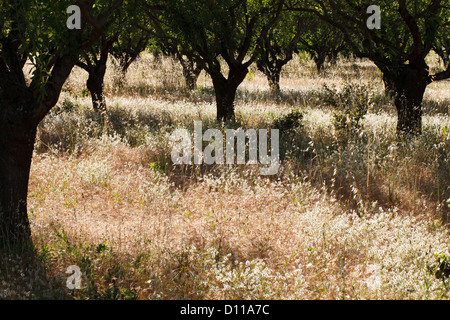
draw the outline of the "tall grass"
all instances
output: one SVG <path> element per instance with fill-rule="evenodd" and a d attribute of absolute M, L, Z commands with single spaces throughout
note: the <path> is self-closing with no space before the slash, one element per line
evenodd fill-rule
<path fill-rule="evenodd" d="M 31 174 L 28 203 L 33 235 L 34 255 L 2 254 L 0 262 L 0 298 L 113 299 L 449 299 L 448 261 L 450 257 L 447 224 L 450 174 L 450 122 L 448 112 L 448 82 L 432 85 L 427 92 L 423 135 L 408 141 L 399 140 L 395 133 L 396 116 L 390 101 L 384 98 L 380 76 L 375 67 L 364 60 L 342 60 L 329 68 L 327 77 L 315 76 L 313 63 L 304 57 L 294 59 L 283 72 L 281 97 L 270 96 L 264 75 L 253 69 L 237 95 L 237 123 L 224 124 L 222 128 L 280 128 L 282 159 L 279 173 L 272 177 L 260 177 L 256 166 L 230 165 L 173 166 L 170 159 L 172 145 L 168 135 L 177 128 L 193 129 L 193 120 L 202 120 L 204 129 L 222 126 L 215 121 L 215 107 L 210 80 L 203 74 L 194 93 L 184 90 L 180 67 L 166 57 L 156 63 L 153 56 L 144 55 L 131 69 L 120 90 L 115 90 L 115 76 L 112 71 L 107 75 L 106 88 L 110 126 L 106 136 L 84 93 L 85 74 L 75 69 L 58 105 L 40 125 Z M 341 90 L 347 82 L 370 87 L 371 105 L 353 130 L 344 130 L 334 122 L 337 110 L 326 102 L 330 97 L 323 85 Z M 81 290 L 68 290 L 66 268 L 78 265 L 83 273 Z"/>

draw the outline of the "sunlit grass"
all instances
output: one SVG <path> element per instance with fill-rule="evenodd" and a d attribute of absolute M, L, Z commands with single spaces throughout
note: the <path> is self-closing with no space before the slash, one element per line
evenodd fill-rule
<path fill-rule="evenodd" d="M 322 103 L 322 85 L 342 87 L 346 81 L 372 85 L 374 94 L 382 94 L 383 88 L 379 73 L 373 65 L 365 61 L 342 60 L 327 69 L 327 77 L 316 76 L 313 62 L 298 57 L 287 66 L 281 81 L 283 92 L 280 98 L 270 96 L 265 77 L 254 69 L 241 87 L 236 101 L 237 125 L 247 128 L 269 128 L 277 119 L 298 108 L 303 115 L 301 127 L 291 129 L 283 142 L 285 148 L 279 174 L 273 177 L 262 177 L 255 166 L 228 165 L 184 167 L 172 166 L 169 134 L 178 127 L 193 129 L 193 120 L 202 120 L 205 128 L 216 127 L 214 98 L 210 80 L 202 73 L 195 93 L 186 92 L 179 65 L 163 56 L 157 64 L 152 56 L 145 56 L 130 69 L 121 92 L 115 91 L 113 70 L 108 72 L 106 88 L 110 126 L 105 137 L 87 96 L 83 95 L 85 76 L 79 69 L 74 71 L 56 108 L 40 125 L 29 186 L 28 205 L 36 256 L 33 263 L 22 257 L 5 257 L 0 264 L 0 298 L 151 299 L 448 299 L 449 281 L 438 271 L 443 257 L 449 257 L 449 235 L 445 226 L 450 195 L 450 120 L 448 114 L 448 82 L 431 85 L 426 94 L 431 111 L 424 114 L 424 135 L 407 142 L 399 140 L 395 134 L 396 118 L 392 104 L 384 103 L 370 110 L 356 131 L 342 132 L 333 125 L 334 110 Z M 78 265 L 83 273 L 81 290 L 67 290 L 65 270 L 71 265 Z"/>

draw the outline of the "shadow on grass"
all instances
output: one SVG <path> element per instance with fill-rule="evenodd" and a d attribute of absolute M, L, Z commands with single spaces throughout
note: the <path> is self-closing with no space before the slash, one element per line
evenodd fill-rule
<path fill-rule="evenodd" d="M 60 278 L 50 276 L 46 266 L 42 259 L 42 257 L 31 245 L 11 247 L 4 245 L 0 245 L 0 300 L 70 300 L 71 298 L 67 291 L 66 284 L 66 280 L 62 274 Z"/>

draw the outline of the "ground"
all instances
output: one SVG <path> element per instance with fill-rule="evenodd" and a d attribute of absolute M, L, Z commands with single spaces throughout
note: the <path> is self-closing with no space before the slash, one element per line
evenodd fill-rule
<path fill-rule="evenodd" d="M 425 93 L 423 135 L 404 142 L 395 134 L 396 114 L 391 101 L 385 97 L 380 74 L 372 63 L 363 60 L 341 59 L 321 76 L 316 74 L 314 65 L 308 57 L 296 56 L 282 73 L 280 97 L 270 95 L 265 77 L 253 68 L 239 90 L 236 102 L 237 123 L 225 123 L 222 128 L 280 128 L 282 161 L 277 176 L 261 177 L 256 165 L 173 166 L 170 155 L 173 146 L 168 136 L 178 127 L 193 131 L 194 120 L 202 120 L 204 129 L 222 127 L 215 120 L 215 105 L 211 80 L 202 72 L 195 92 L 186 92 L 180 66 L 172 59 L 144 54 L 130 69 L 125 80 L 118 78 L 110 66 L 105 86 L 110 124 L 105 136 L 85 89 L 86 74 L 76 68 L 67 82 L 58 104 L 40 125 L 29 186 L 28 208 L 36 253 L 31 262 L 17 256 L 4 257 L 0 277 L 0 298 L 151 299 L 449 299 L 448 263 L 450 239 L 446 225 L 450 192 L 450 81 L 432 83 Z M 330 99 L 348 105 L 354 97 L 361 97 L 367 112 L 355 126 L 351 107 L 347 112 L 329 106 Z M 74 265 L 82 271 L 81 289 L 67 289 L 67 268 Z M 337 96 L 342 88 L 350 89 L 350 96 Z M 433 57 L 429 63 L 437 69 L 438 61 Z M 346 118 L 347 126 L 338 120 Z"/>

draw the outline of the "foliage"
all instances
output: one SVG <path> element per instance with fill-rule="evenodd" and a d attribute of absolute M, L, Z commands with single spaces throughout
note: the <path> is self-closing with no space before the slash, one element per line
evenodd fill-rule
<path fill-rule="evenodd" d="M 373 61 L 382 72 L 387 89 L 395 92 L 395 103 L 398 114 L 397 130 L 399 134 L 415 135 L 421 133 L 422 125 L 422 116 L 421 107 L 425 90 L 431 82 L 450 78 L 450 69 L 431 74 L 425 59 L 434 47 L 448 44 L 448 33 L 440 33 L 440 29 L 447 26 L 450 12 L 447 0 L 441 0 L 426 1 L 420 0 L 409 1 L 403 0 L 396 1 L 382 0 L 374 2 L 370 0 L 353 0 L 344 2 L 333 0 L 311 0 L 307 1 L 292 1 L 290 8 L 302 12 L 308 12 L 317 16 L 342 33 L 346 43 L 351 51 L 359 57 L 364 57 Z M 367 23 L 368 17 L 367 10 L 371 5 L 376 5 L 381 9 L 382 22 L 381 28 L 377 29 L 368 28 Z"/>
<path fill-rule="evenodd" d="M 324 104 L 332 107 L 336 110 L 333 116 L 333 123 L 336 130 L 341 130 L 343 129 L 353 131 L 360 128 L 360 122 L 367 113 L 372 101 L 373 94 L 371 88 L 366 85 L 359 85 L 355 83 L 346 82 L 341 90 L 338 90 L 334 88 L 330 88 L 326 85 L 323 86 L 324 95 L 322 99 Z"/>
<path fill-rule="evenodd" d="M 299 50 L 309 53 L 315 62 L 318 72 L 323 72 L 324 64 L 327 59 L 335 64 L 338 54 L 346 49 L 343 33 L 338 29 L 332 26 L 325 21 L 312 14 L 302 13 L 299 17 L 301 34 L 300 34 L 298 46 Z"/>
<path fill-rule="evenodd" d="M 165 43 L 170 42 L 173 48 L 183 47 L 177 50 L 188 57 L 188 60 L 194 62 L 211 76 L 216 94 L 217 114 L 218 121 L 234 119 L 234 101 L 237 89 L 247 75 L 249 66 L 255 61 L 259 52 L 260 40 L 274 25 L 278 19 L 285 0 L 254 1 L 228 0 L 219 1 L 203 0 L 199 1 L 189 0 L 184 1 L 174 0 L 164 1 L 154 0 L 148 2 L 150 8 L 160 6 L 162 10 L 154 12 L 150 9 L 148 14 L 156 36 L 163 39 Z M 227 64 L 228 74 L 221 65 L 223 61 Z"/>
<path fill-rule="evenodd" d="M 274 120 L 273 125 L 273 126 L 281 131 L 287 131 L 298 128 L 303 126 L 302 122 L 303 116 L 302 112 L 299 110 L 294 110 L 285 115 L 282 116 Z"/>
<path fill-rule="evenodd" d="M 343 3 L 332 0 L 318 0 L 316 1 L 306 1 L 297 3 L 298 8 L 309 9 L 334 28 L 341 31 L 352 51 L 359 56 L 367 57 L 373 61 L 379 66 L 391 66 L 395 68 L 394 64 L 406 64 L 411 57 L 415 59 L 422 59 L 426 57 L 432 48 L 441 37 L 448 37 L 448 34 L 438 34 L 440 26 L 445 26 L 447 22 L 449 13 L 446 7 L 445 1 L 434 1 L 430 4 L 422 0 L 392 2 L 387 0 L 380 0 L 375 2 L 367 0 L 361 1 L 348 1 Z M 371 30 L 367 28 L 366 22 L 369 16 L 366 12 L 368 7 L 375 4 L 380 7 L 382 15 L 382 28 Z M 419 61 L 409 61 L 410 65 Z M 418 37 L 424 41 L 418 43 Z"/>
<path fill-rule="evenodd" d="M 256 63 L 258 69 L 264 73 L 268 79 L 272 91 L 277 94 L 280 89 L 279 86 L 279 81 L 281 70 L 285 64 L 286 64 L 293 58 L 293 54 L 297 51 L 297 44 L 299 40 L 300 34 L 303 30 L 300 29 L 301 24 L 298 15 L 294 13 L 282 12 L 280 16 L 280 21 L 264 35 L 262 35 L 260 53 L 258 56 Z"/>
<path fill-rule="evenodd" d="M 46 117 L 39 129 L 39 138 L 46 131 L 62 138 L 77 134 L 75 140 L 66 139 L 34 156 L 29 186 L 29 210 L 38 262 L 22 263 L 0 252 L 0 298 L 5 299 L 50 299 L 426 299 L 449 299 L 448 277 L 435 277 L 440 265 L 439 257 L 449 257 L 449 236 L 436 207 L 450 197 L 450 153 L 449 118 L 445 115 L 425 115 L 423 135 L 407 142 L 399 141 L 395 133 L 395 117 L 386 106 L 367 114 L 359 132 L 345 141 L 333 129 L 333 111 L 310 98 L 321 83 L 342 87 L 355 66 L 339 60 L 338 73 L 334 78 L 319 78 L 311 74 L 305 66 L 289 80 L 305 89 L 296 93 L 295 99 L 278 102 L 268 99 L 258 86 L 266 80 L 261 72 L 255 72 L 255 78 L 243 84 L 248 96 L 240 100 L 237 126 L 244 128 L 278 128 L 290 133 L 279 140 L 287 152 L 281 163 L 279 175 L 268 178 L 261 177 L 253 166 L 173 167 L 160 167 L 170 156 L 172 145 L 166 142 L 175 128 L 193 128 L 193 121 L 201 119 L 207 128 L 217 126 L 211 95 L 203 94 L 192 98 L 176 95 L 110 95 L 112 120 L 119 137 L 112 133 L 102 138 L 100 124 L 96 121 L 88 99 L 79 97 L 85 80 L 81 71 L 74 72 L 65 86 L 73 88 L 72 94 L 64 92 L 59 106 L 61 110 Z M 139 81 L 145 92 L 155 92 L 148 89 L 162 82 L 166 73 L 183 80 L 177 64 L 167 69 L 162 58 L 155 68 L 145 60 L 131 66 L 127 86 Z M 82 289 L 68 290 L 66 268 L 76 264 L 82 271 Z M 377 78 L 376 68 L 372 66 L 353 81 L 360 84 Z M 442 81 L 428 97 L 433 100 L 443 99 L 448 90 L 448 85 Z M 306 147 L 311 150 L 312 157 L 293 157 Z M 383 91 L 380 78 L 372 83 L 379 93 Z M 362 69 L 369 63 L 357 59 L 356 64 Z M 59 152 L 72 148 L 73 140 L 78 152 Z M 144 73 L 151 81 L 142 82 Z M 107 75 L 108 86 L 114 80 Z M 63 111 L 63 105 L 75 107 Z M 298 97 L 307 98 L 304 105 Z"/>
<path fill-rule="evenodd" d="M 155 44 L 155 39 L 152 38 L 150 33 L 140 27 L 145 21 L 145 15 L 140 1 L 136 1 L 131 5 L 127 6 L 125 10 L 121 10 L 119 17 L 116 21 L 116 25 L 112 28 L 117 35 L 117 39 L 112 45 L 109 52 L 116 60 L 113 62 L 116 62 L 120 68 L 120 70 L 124 75 L 132 62 L 147 48 L 152 48 Z"/>
<path fill-rule="evenodd" d="M 431 219 L 441 212 L 444 199 L 450 199 L 450 148 L 449 119 L 447 115 L 425 115 L 423 135 L 403 142 L 395 133 L 395 117 L 388 112 L 368 113 L 373 99 L 372 86 L 346 82 L 340 91 L 332 86 L 348 75 L 348 70 L 339 69 L 342 74 L 326 80 L 321 102 L 334 108 L 336 112 L 317 107 L 308 98 L 317 85 L 314 78 L 300 79 L 309 86 L 308 92 L 297 92 L 282 103 L 265 100 L 259 91 L 244 94 L 236 123 L 222 125 L 281 129 L 282 164 L 278 175 L 266 178 L 258 176 L 252 166 L 177 167 L 170 164 L 171 145 L 166 141 L 176 127 L 192 128 L 193 121 L 200 119 L 209 125 L 215 125 L 208 87 L 200 88 L 197 96 L 111 96 L 117 103 L 109 112 L 114 132 L 102 136 L 101 125 L 81 95 L 64 96 L 50 114 L 51 103 L 44 109 L 38 130 L 37 146 L 29 181 L 29 212 L 36 255 L 10 255 L 0 249 L 0 299 L 69 298 L 86 299 L 448 299 L 450 267 L 448 231 L 443 220 Z M 170 1 L 147 2 L 155 33 L 170 39 L 212 74 L 233 75 L 234 67 L 245 66 L 254 60 L 266 28 L 276 1 Z M 60 52 L 79 53 L 79 44 L 94 41 L 95 26 L 90 26 L 81 33 L 70 32 L 59 26 L 65 21 L 65 1 L 50 3 L 21 0 L 0 3 L 0 77 L 14 73 L 19 76 L 0 88 L 0 96 L 17 85 L 27 84 L 34 97 L 46 102 L 46 94 L 59 91 L 53 80 Z M 357 31 L 352 50 L 363 55 L 373 48 L 379 66 L 395 67 L 414 62 L 405 58 L 418 47 L 396 10 L 403 1 L 378 1 L 383 5 L 386 23 L 392 24 L 392 35 L 382 31 Z M 407 7 L 419 23 L 425 49 L 432 46 L 444 62 L 442 78 L 448 68 L 446 42 L 445 9 L 437 16 L 433 15 L 435 0 L 424 10 L 426 1 L 409 1 Z M 346 26 L 364 24 L 364 1 L 307 1 L 326 21 L 329 15 L 339 17 L 336 23 Z M 158 75 L 174 77 L 175 72 L 150 73 L 147 64 L 142 62 L 130 77 L 139 80 L 142 92 L 151 92 L 143 79 L 147 73 L 157 84 L 164 83 Z M 65 267 L 79 265 L 83 274 L 81 291 L 67 291 Z M 97 1 L 91 12 L 96 18 L 111 9 L 109 1 Z M 359 131 L 344 141 L 330 128 L 334 125 L 338 130 Z M 22 70 L 27 57 L 33 65 L 31 79 L 26 79 Z M 434 100 L 448 93 L 448 87 L 441 82 Z M 255 72 L 249 82 L 259 85 L 261 75 Z M 12 98 L 26 105 L 19 91 Z M 298 108 L 301 99 L 307 100 L 305 110 Z M 308 147 L 312 157 L 299 157 Z M 16 118 L 4 113 L 5 123 Z M 50 24 L 44 26 L 41 19 L 48 16 Z"/>

